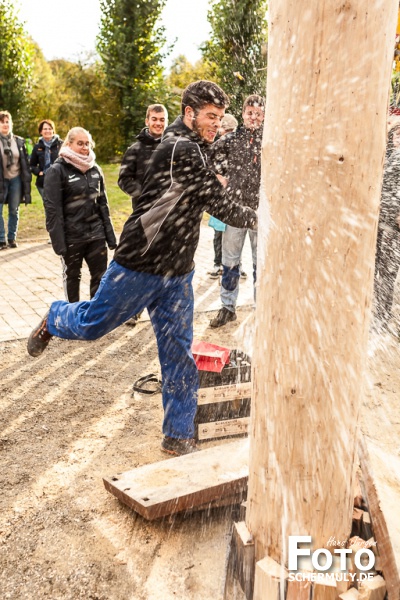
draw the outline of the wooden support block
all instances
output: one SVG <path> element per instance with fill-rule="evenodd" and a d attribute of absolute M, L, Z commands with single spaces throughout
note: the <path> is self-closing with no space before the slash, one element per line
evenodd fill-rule
<path fill-rule="evenodd" d="M 245 521 L 247 505 L 247 501 L 245 500 L 240 504 L 239 513 L 239 520 L 241 521 Z"/>
<path fill-rule="evenodd" d="M 248 467 L 248 440 L 240 440 L 190 454 L 147 465 L 103 479 L 106 489 L 120 500 L 145 518 L 151 520 L 186 510 L 195 509 L 199 507 L 208 508 L 228 498 L 237 503 L 244 499 L 247 487 Z"/>
<path fill-rule="evenodd" d="M 336 600 L 337 596 L 337 588 L 336 581 L 333 581 L 327 577 L 326 579 L 322 579 L 313 583 L 313 592 L 312 596 L 313 600 Z"/>
<path fill-rule="evenodd" d="M 367 501 L 374 527 L 374 536 L 377 542 L 379 550 L 379 566 L 383 573 L 387 590 L 388 600 L 399 600 L 400 579 L 399 575 L 400 569 L 400 529 L 398 515 L 398 511 L 394 509 L 394 504 L 400 497 L 398 490 L 397 471 L 391 466 L 391 470 L 385 469 L 384 458 L 380 459 L 378 450 L 374 448 L 373 458 L 377 471 L 373 473 L 371 457 L 364 436 L 360 436 L 359 453 Z M 380 476 L 381 470 L 385 477 Z M 373 444 L 369 441 L 371 448 Z M 389 485 L 390 480 L 393 484 Z"/>
<path fill-rule="evenodd" d="M 353 508 L 352 525 L 351 535 L 352 537 L 357 536 L 361 537 L 362 527 L 363 509 Z"/>
<path fill-rule="evenodd" d="M 256 563 L 255 572 L 254 591 L 253 600 L 278 600 L 285 597 L 285 590 L 286 580 L 288 576 L 287 570 L 281 565 L 268 556 Z"/>
<path fill-rule="evenodd" d="M 386 593 L 386 586 L 385 581 L 380 575 L 376 575 L 372 580 L 364 580 L 359 583 L 359 591 L 360 593 L 359 600 L 384 600 Z"/>
<path fill-rule="evenodd" d="M 339 597 L 342 600 L 359 600 L 360 596 L 360 595 L 357 589 L 353 587 L 354 588 L 351 588 L 345 592 L 340 594 Z"/>
<path fill-rule="evenodd" d="M 241 588 L 245 595 L 247 600 L 251 600 L 253 597 L 255 561 L 255 547 L 253 538 L 244 521 L 234 524 L 228 562 L 225 584 L 225 590 L 224 599 L 231 600 L 233 580 L 237 580 L 240 584 Z"/>
<path fill-rule="evenodd" d="M 360 479 L 360 474 L 357 470 L 355 477 L 354 484 L 354 507 L 362 509 L 365 505 L 365 501 L 363 495 Z"/>
<path fill-rule="evenodd" d="M 366 540 L 369 540 L 373 535 L 371 520 L 369 512 L 365 511 L 363 511 L 361 529 L 361 537 Z"/>
<path fill-rule="evenodd" d="M 311 581 L 288 581 L 287 588 L 286 600 L 309 600 L 311 592 Z"/>

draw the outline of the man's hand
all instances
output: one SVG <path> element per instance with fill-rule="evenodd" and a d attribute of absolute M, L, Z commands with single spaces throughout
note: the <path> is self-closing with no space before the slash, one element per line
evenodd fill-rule
<path fill-rule="evenodd" d="M 226 188 L 228 183 L 228 179 L 219 174 L 216 174 L 217 177 L 220 182 L 223 186 L 225 188 Z"/>

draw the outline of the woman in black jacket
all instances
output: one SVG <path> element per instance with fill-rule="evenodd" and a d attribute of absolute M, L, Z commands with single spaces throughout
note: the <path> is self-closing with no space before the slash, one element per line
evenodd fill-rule
<path fill-rule="evenodd" d="M 67 137 L 60 150 L 59 157 L 46 173 L 44 185 L 44 203 L 46 215 L 46 225 L 55 253 L 61 256 L 65 294 L 69 302 L 78 302 L 82 262 L 86 261 L 91 275 L 90 288 L 90 297 L 94 296 L 100 283 L 101 278 L 107 268 L 107 254 L 106 241 L 110 249 L 116 248 L 116 239 L 110 215 L 102 170 L 96 164 L 93 150 L 94 144 L 89 132 L 80 127 L 74 127 L 68 132 Z"/>
<path fill-rule="evenodd" d="M 63 142 L 55 132 L 55 126 L 53 121 L 49 119 L 45 119 L 39 123 L 38 130 L 41 137 L 38 142 L 33 148 L 30 159 L 30 167 L 33 174 L 36 175 L 36 186 L 43 200 L 44 178 L 46 173 L 57 158 Z"/>

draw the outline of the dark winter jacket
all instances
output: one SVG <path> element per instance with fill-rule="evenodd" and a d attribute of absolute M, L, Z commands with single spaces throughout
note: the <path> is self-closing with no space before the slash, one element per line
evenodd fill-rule
<path fill-rule="evenodd" d="M 49 232 L 54 251 L 59 255 L 65 255 L 68 244 L 79 243 L 100 239 L 105 239 L 110 249 L 116 248 L 116 239 L 110 215 L 102 170 L 96 164 L 84 174 L 79 170 L 59 157 L 46 173 L 44 188 L 44 204 L 46 216 L 46 227 Z"/>
<path fill-rule="evenodd" d="M 392 231 L 398 235 L 400 231 L 397 220 L 400 216 L 400 149 L 393 151 L 387 159 L 384 170 L 382 187 L 381 200 L 379 219 L 379 223 L 378 228 L 387 231 Z"/>
<path fill-rule="evenodd" d="M 210 163 L 215 171 L 228 179 L 227 193 L 240 204 L 248 206 L 256 210 L 259 204 L 261 172 L 261 163 L 262 127 L 253 131 L 244 127 L 240 127 L 235 131 L 220 138 L 210 149 Z"/>
<path fill-rule="evenodd" d="M 143 188 L 134 213 L 130 216 L 124 227 L 119 245 L 113 258 L 120 264 L 128 269 L 166 276 L 179 276 L 187 274 L 194 268 L 193 257 L 198 244 L 202 216 L 204 210 L 232 226 L 256 228 L 257 214 L 251 209 L 239 206 L 226 194 L 216 175 L 206 164 L 205 144 L 198 135 L 184 124 L 180 116 L 174 123 L 166 129 L 162 141 L 153 154 L 147 168 L 143 184 Z"/>
<path fill-rule="evenodd" d="M 30 167 L 33 174 L 37 176 L 36 182 L 36 186 L 40 188 L 44 188 L 45 152 L 46 148 L 42 138 L 40 138 L 39 142 L 34 145 L 30 159 Z M 56 136 L 50 148 L 50 161 L 52 165 L 57 158 L 63 142 L 58 136 Z M 38 176 L 41 171 L 42 175 Z"/>
<path fill-rule="evenodd" d="M 145 171 L 152 154 L 159 144 L 162 138 L 157 139 L 149 135 L 148 128 L 144 128 L 135 139 L 139 140 L 128 148 L 122 160 L 119 176 L 118 184 L 122 191 L 131 196 L 133 210 L 135 209 L 136 203 L 140 195 Z"/>
<path fill-rule="evenodd" d="M 31 204 L 31 185 L 32 175 L 29 166 L 29 161 L 25 144 L 25 141 L 22 137 L 14 136 L 19 151 L 20 163 L 20 174 L 22 185 L 22 189 L 21 202 L 27 204 Z M 0 203 L 4 203 L 4 175 L 2 165 L 2 157 L 0 156 Z M 2 145 L 0 142 L 0 155 L 2 154 Z"/>

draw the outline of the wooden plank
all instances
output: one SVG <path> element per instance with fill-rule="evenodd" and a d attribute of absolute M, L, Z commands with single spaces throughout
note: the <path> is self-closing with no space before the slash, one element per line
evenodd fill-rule
<path fill-rule="evenodd" d="M 392 486 L 388 480 L 388 474 L 383 457 L 380 461 L 378 448 L 374 448 L 374 461 L 377 468 L 386 474 L 386 479 L 380 479 L 377 470 L 373 471 L 371 457 L 364 436 L 360 437 L 359 454 L 368 506 L 372 520 L 374 535 L 379 551 L 379 566 L 383 573 L 387 588 L 388 600 L 399 600 L 400 580 L 399 574 L 400 566 L 400 532 L 397 500 L 400 496 L 395 491 L 398 487 L 398 469 L 391 472 Z M 395 505 L 391 505 L 394 500 Z"/>
<path fill-rule="evenodd" d="M 279 600 L 280 597 L 284 597 L 284 594 L 288 574 L 285 568 L 268 556 L 256 562 L 253 600 Z M 284 593 L 280 594 L 281 589 Z"/>
<path fill-rule="evenodd" d="M 199 423 L 198 426 L 197 437 L 199 441 L 202 441 L 235 435 L 245 435 L 248 433 L 250 421 L 250 417 L 241 417 L 234 419 L 229 419 L 204 423 Z"/>
<path fill-rule="evenodd" d="M 187 509 L 191 511 L 210 510 L 216 508 L 226 507 L 229 506 L 240 505 L 247 493 L 247 489 L 243 489 L 240 493 L 220 498 L 220 499 L 209 501 L 189 509 Z"/>
<path fill-rule="evenodd" d="M 248 439 L 242 439 L 195 453 L 162 461 L 102 479 L 106 489 L 120 500 L 145 518 L 151 520 L 167 515 L 206 505 L 211 502 L 215 502 L 227 497 L 236 498 L 246 490 L 248 473 Z"/>

